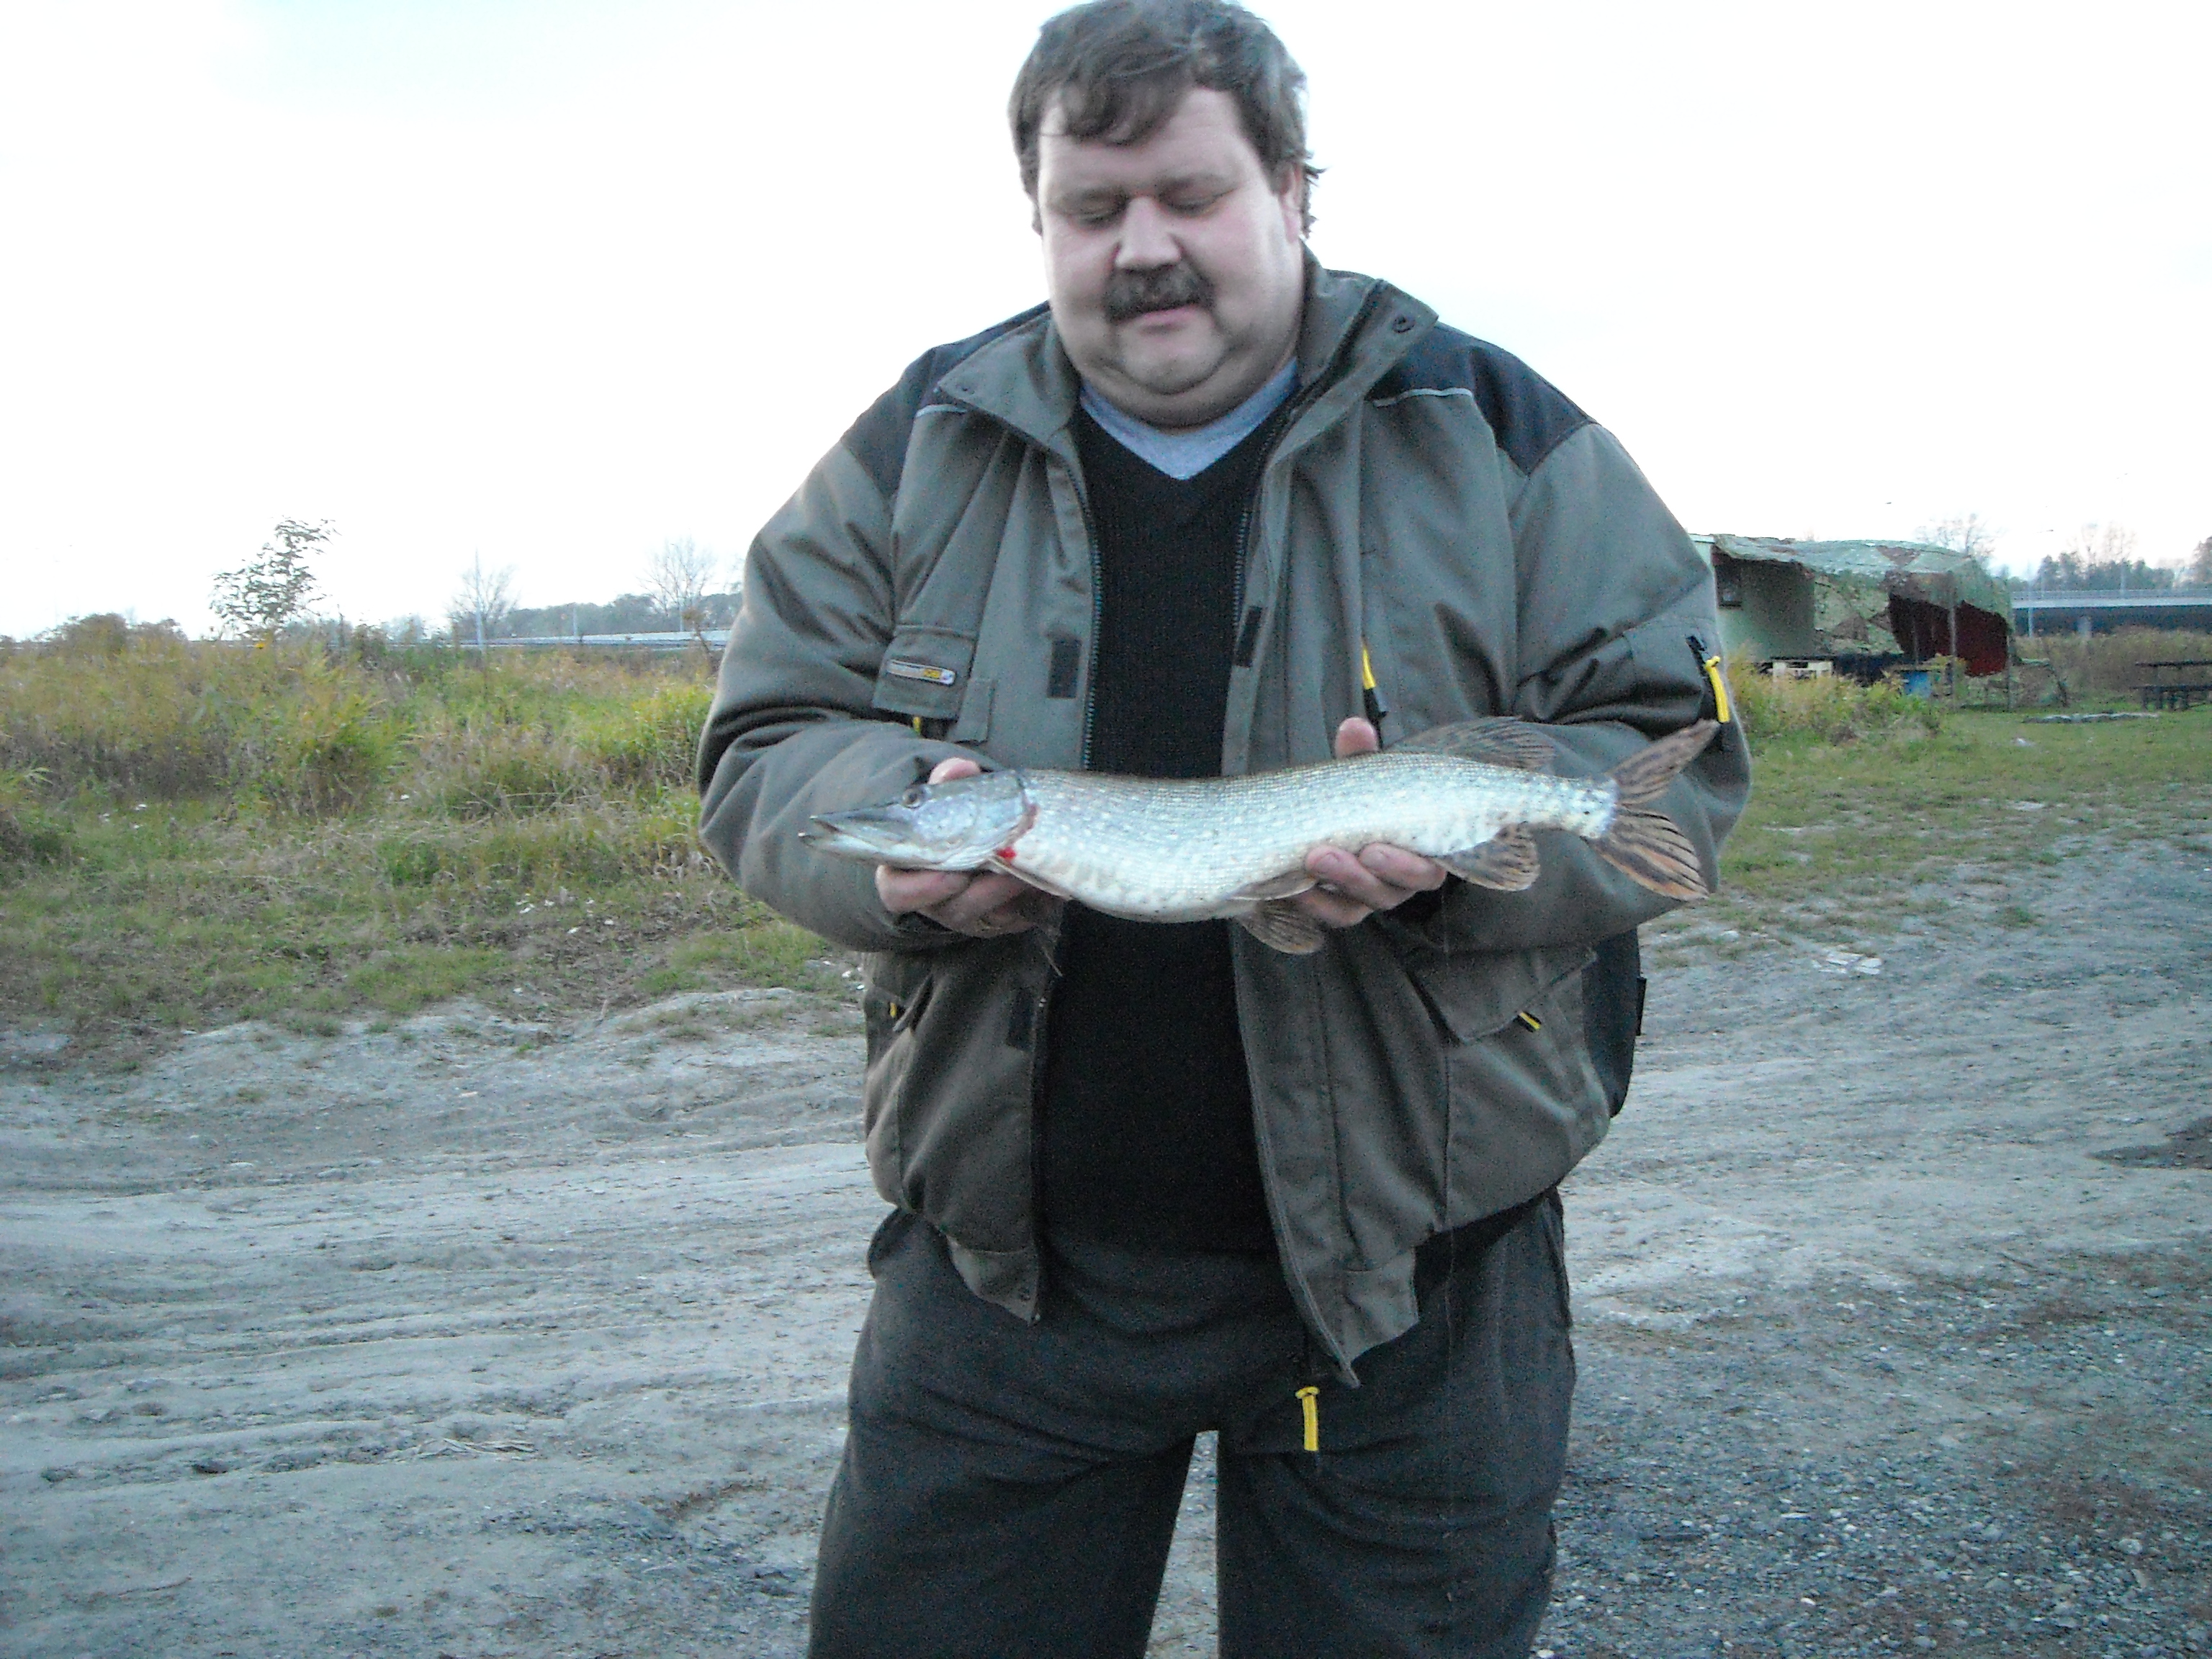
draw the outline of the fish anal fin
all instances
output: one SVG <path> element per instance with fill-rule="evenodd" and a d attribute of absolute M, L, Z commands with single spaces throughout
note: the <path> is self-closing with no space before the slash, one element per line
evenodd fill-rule
<path fill-rule="evenodd" d="M 1310 890 L 1316 884 L 1316 878 L 1301 866 L 1250 884 L 1238 890 L 1233 896 L 1240 900 L 1267 902 L 1290 897 Z"/>
<path fill-rule="evenodd" d="M 1549 771 L 1556 754 L 1553 740 L 1534 724 L 1514 718 L 1486 717 L 1431 728 L 1395 744 L 1394 752 L 1414 751 L 1444 754 L 1504 768 L 1536 772 Z"/>
<path fill-rule="evenodd" d="M 1625 806 L 1618 810 L 1610 830 L 1591 844 L 1601 857 L 1647 889 L 1668 897 L 1686 901 L 1702 899 L 1711 894 L 1698 852 L 1679 825 L 1663 812 Z"/>
<path fill-rule="evenodd" d="M 1266 902 L 1237 915 L 1235 921 L 1261 942 L 1279 952 L 1295 955 L 1310 954 L 1321 949 L 1326 935 L 1322 926 L 1304 910 L 1285 897 Z"/>
<path fill-rule="evenodd" d="M 1474 884 L 1499 891 L 1521 891 L 1533 885 L 1540 872 L 1540 859 L 1533 834 L 1524 824 L 1508 827 L 1477 847 L 1450 854 L 1438 860 L 1449 871 Z"/>

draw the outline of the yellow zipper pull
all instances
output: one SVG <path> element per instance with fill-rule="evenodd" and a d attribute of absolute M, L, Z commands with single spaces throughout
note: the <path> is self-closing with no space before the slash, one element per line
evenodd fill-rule
<path fill-rule="evenodd" d="M 1538 1032 L 1543 1029 L 1542 1022 L 1528 1012 L 1524 1010 L 1516 1015 L 1516 1020 L 1531 1032 Z"/>
<path fill-rule="evenodd" d="M 1722 660 L 1718 655 L 1708 655 L 1704 665 L 1715 694 L 1717 715 L 1720 723 L 1726 726 L 1730 720 L 1730 706 Z"/>
<path fill-rule="evenodd" d="M 1364 709 L 1369 721 L 1376 730 L 1379 740 L 1383 722 L 1389 712 L 1389 705 L 1382 696 L 1374 672 L 1367 644 L 1363 638 L 1360 647 L 1362 689 Z"/>
<path fill-rule="evenodd" d="M 1319 1431 L 1318 1387 L 1314 1385 L 1307 1385 L 1296 1391 L 1303 1409 L 1304 1430 L 1303 1449 L 1310 1453 L 1319 1453 Z"/>
<path fill-rule="evenodd" d="M 1723 727 L 1730 722 L 1731 715 L 1723 657 L 1718 652 L 1710 650 L 1702 637 L 1692 635 L 1688 636 L 1688 642 L 1694 655 L 1698 661 L 1714 694 L 1716 719 Z"/>

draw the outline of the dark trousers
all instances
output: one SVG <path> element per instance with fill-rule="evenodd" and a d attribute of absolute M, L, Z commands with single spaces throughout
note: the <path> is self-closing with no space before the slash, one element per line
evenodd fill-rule
<path fill-rule="evenodd" d="M 849 1437 L 824 1518 L 812 1611 L 812 1659 L 1141 1659 L 1196 1433 L 1218 1430 L 1217 1550 L 1221 1654 L 1227 1659 L 1480 1659 L 1525 1655 L 1548 1599 L 1553 1558 L 1550 1511 L 1562 1477 L 1574 1376 L 1559 1200 L 1549 1193 L 1517 1210 L 1431 1241 L 1419 1254 L 1419 1324 L 1358 1361 L 1358 1389 L 1325 1376 L 1272 1256 L 1141 1255 L 1061 1238 L 1049 1249 L 1044 1317 L 1030 1326 L 968 1292 L 932 1227 L 905 1213 L 886 1221 L 870 1253 L 877 1283 L 852 1371 Z M 1315 1385 L 1319 1451 L 1305 1451 L 1308 1385 Z"/>

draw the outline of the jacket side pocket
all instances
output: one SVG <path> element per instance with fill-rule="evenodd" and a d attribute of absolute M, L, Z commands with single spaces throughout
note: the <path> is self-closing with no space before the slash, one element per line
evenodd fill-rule
<path fill-rule="evenodd" d="M 862 1109 L 866 1155 L 876 1190 L 890 1203 L 901 1203 L 904 1158 L 899 1106 L 914 1055 L 914 1028 L 930 1000 L 933 984 L 928 958 L 895 953 L 869 957 L 861 1001 L 866 1041 Z"/>
<path fill-rule="evenodd" d="M 1455 956 L 1420 953 L 1407 961 L 1410 973 L 1437 1021 L 1443 1042 L 1448 1122 L 1445 1225 L 1462 1225 L 1517 1204 L 1555 1184 L 1601 1140 L 1610 1121 L 1606 1092 L 1589 1048 L 1583 997 L 1583 971 L 1593 954 L 1584 947 L 1562 947 L 1527 951 Z"/>

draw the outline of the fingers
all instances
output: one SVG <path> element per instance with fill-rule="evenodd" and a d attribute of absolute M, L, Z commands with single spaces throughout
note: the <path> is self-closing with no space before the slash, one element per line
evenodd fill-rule
<path fill-rule="evenodd" d="M 994 872 L 974 873 L 906 870 L 878 866 L 875 877 L 879 899 L 892 915 L 919 913 L 954 931 L 976 937 L 1000 937 L 1032 928 L 1049 913 L 1050 897 L 1014 878 Z"/>
<path fill-rule="evenodd" d="M 982 769 L 978 763 L 969 757 L 955 756 L 948 757 L 938 763 L 929 775 L 927 781 L 933 784 L 967 776 L 979 775 Z"/>
<path fill-rule="evenodd" d="M 874 872 L 878 894 L 886 910 L 894 915 L 928 910 L 960 893 L 974 878 L 968 873 L 905 869 L 878 865 Z"/>
<path fill-rule="evenodd" d="M 1361 866 L 1386 887 L 1401 890 L 1405 897 L 1415 892 L 1432 890 L 1441 886 L 1449 872 L 1438 862 L 1389 843 L 1376 842 L 1361 849 L 1358 858 Z"/>
<path fill-rule="evenodd" d="M 997 937 L 1027 930 L 1041 918 L 1030 899 L 1036 891 L 1013 877 L 987 872 L 972 876 L 962 890 L 925 912 L 945 927 L 978 937 Z"/>
<path fill-rule="evenodd" d="M 1347 758 L 1355 755 L 1374 752 L 1381 749 L 1379 735 L 1372 724 L 1363 718 L 1352 717 L 1342 721 L 1334 736 L 1334 751 L 1337 759 Z"/>
<path fill-rule="evenodd" d="M 1298 896 L 1297 902 L 1323 925 L 1338 928 L 1355 925 L 1370 915 L 1395 908 L 1418 892 L 1440 887 L 1448 872 L 1433 860 L 1385 843 L 1376 843 L 1362 849 L 1357 856 L 1341 849 L 1324 847 L 1308 856 L 1305 866 L 1322 884 Z"/>

